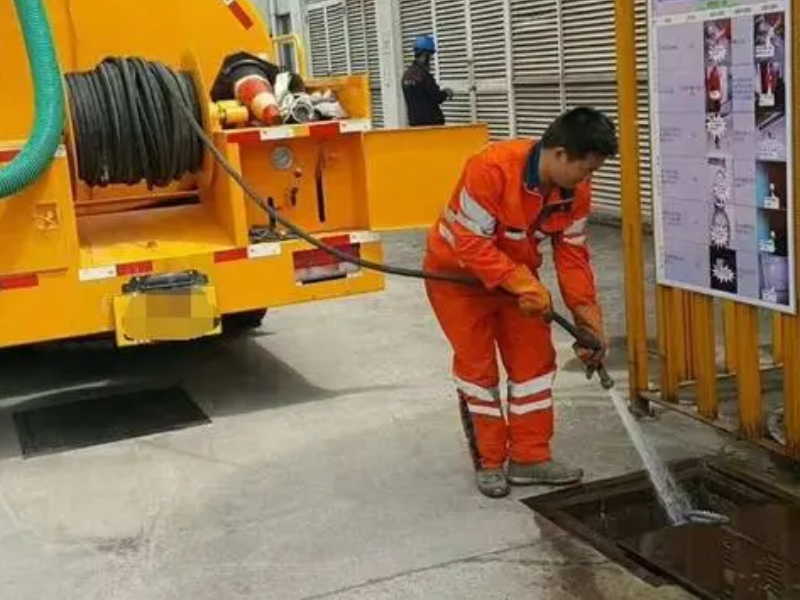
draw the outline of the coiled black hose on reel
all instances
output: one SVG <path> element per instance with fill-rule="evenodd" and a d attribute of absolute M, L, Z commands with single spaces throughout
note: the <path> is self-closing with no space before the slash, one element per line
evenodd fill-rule
<path fill-rule="evenodd" d="M 198 171 L 202 163 L 203 145 L 173 98 L 179 98 L 182 106 L 188 107 L 195 120 L 201 121 L 200 104 L 193 80 L 189 74 L 174 71 L 161 63 L 135 58 L 106 58 L 92 71 L 66 74 L 77 155 L 79 178 L 91 186 L 104 186 L 110 184 L 135 184 L 145 180 L 150 187 L 166 185 L 187 173 Z"/>
<path fill-rule="evenodd" d="M 354 256 L 324 242 L 287 219 L 271 206 L 219 151 L 203 127 L 198 95 L 191 77 L 188 73 L 176 73 L 161 63 L 135 58 L 108 58 L 92 71 L 67 75 L 80 178 L 89 185 L 100 186 L 116 183 L 135 184 L 145 180 L 150 187 L 163 186 L 179 178 L 185 173 L 198 171 L 202 162 L 204 149 L 208 150 L 221 167 L 259 208 L 294 235 L 314 246 L 342 260 L 363 268 L 399 276 L 477 286 L 482 285 L 477 279 L 462 274 L 433 272 L 381 264 Z M 562 317 L 555 315 L 557 322 L 580 340 L 577 330 Z M 613 386 L 613 381 L 600 366 L 604 387 Z M 585 347 L 593 347 L 600 342 L 583 337 Z"/>

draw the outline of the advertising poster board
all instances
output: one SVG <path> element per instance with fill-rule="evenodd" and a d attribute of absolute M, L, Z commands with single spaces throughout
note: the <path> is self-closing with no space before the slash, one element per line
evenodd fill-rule
<path fill-rule="evenodd" d="M 650 0 L 650 78 L 653 157 L 653 201 L 658 277 L 659 283 L 790 313 L 796 313 L 794 265 L 791 44 L 791 0 Z"/>

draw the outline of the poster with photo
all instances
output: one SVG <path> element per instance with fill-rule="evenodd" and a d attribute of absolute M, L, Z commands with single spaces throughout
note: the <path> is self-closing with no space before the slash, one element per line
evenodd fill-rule
<path fill-rule="evenodd" d="M 755 93 L 754 101 L 755 105 L 758 147 L 757 154 L 759 159 L 786 161 L 786 86 L 785 77 L 786 57 L 785 30 L 783 24 L 783 12 L 759 14 L 754 20 L 754 35 L 755 69 L 754 77 Z"/>
<path fill-rule="evenodd" d="M 706 22 L 704 26 L 704 51 L 707 147 L 709 151 L 729 151 L 731 147 L 732 121 L 732 80 L 731 57 L 731 19 L 720 19 Z"/>
<path fill-rule="evenodd" d="M 796 311 L 792 170 L 792 111 L 787 99 L 791 97 L 791 9 L 789 0 L 739 0 L 728 7 L 702 0 L 649 0 L 650 44 L 651 121 L 653 125 L 654 206 L 659 283 L 792 313 Z"/>
<path fill-rule="evenodd" d="M 709 228 L 709 243 L 711 247 L 730 249 L 732 245 L 734 226 L 731 214 L 732 178 L 730 159 L 723 157 L 708 157 L 707 162 L 707 180 L 708 184 L 706 196 L 708 200 L 707 205 L 710 211 Z"/>

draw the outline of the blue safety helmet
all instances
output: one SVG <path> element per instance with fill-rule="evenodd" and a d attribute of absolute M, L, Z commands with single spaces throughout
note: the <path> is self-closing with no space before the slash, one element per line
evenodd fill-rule
<path fill-rule="evenodd" d="M 434 37 L 431 35 L 422 35 L 424 36 L 419 36 L 415 39 L 414 48 L 415 53 L 423 52 L 436 53 L 436 45 Z"/>

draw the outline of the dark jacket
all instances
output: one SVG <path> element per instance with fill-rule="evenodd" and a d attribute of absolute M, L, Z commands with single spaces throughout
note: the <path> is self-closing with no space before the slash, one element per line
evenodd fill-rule
<path fill-rule="evenodd" d="M 442 91 L 430 72 L 413 62 L 406 71 L 402 80 L 403 91 L 407 106 L 409 123 L 412 126 L 445 125 L 445 119 L 440 106 L 448 97 L 446 93 Z"/>

